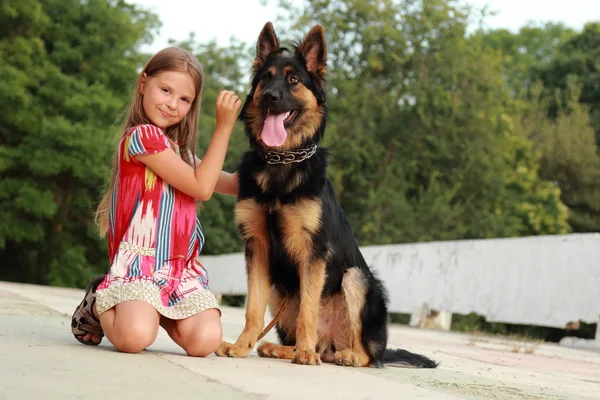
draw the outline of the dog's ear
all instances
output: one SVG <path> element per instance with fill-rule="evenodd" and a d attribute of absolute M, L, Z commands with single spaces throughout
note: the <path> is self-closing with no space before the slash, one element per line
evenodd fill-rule
<path fill-rule="evenodd" d="M 306 63 L 307 70 L 321 78 L 324 78 L 326 71 L 326 46 L 325 33 L 323 27 L 320 25 L 315 25 L 307 35 L 303 43 L 299 46 L 298 51 L 303 57 Z"/>
<path fill-rule="evenodd" d="M 279 49 L 279 42 L 276 36 L 273 26 L 271 22 L 267 22 L 263 28 L 259 36 L 256 48 L 256 57 L 253 64 L 253 69 L 257 70 L 261 68 L 267 60 L 268 56 L 278 49 Z"/>

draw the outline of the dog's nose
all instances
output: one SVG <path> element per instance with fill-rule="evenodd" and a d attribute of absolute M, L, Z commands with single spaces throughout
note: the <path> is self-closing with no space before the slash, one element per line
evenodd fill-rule
<path fill-rule="evenodd" d="M 268 90 L 262 93 L 262 100 L 268 104 L 273 104 L 278 102 L 281 98 L 282 97 L 280 92 L 275 90 Z"/>

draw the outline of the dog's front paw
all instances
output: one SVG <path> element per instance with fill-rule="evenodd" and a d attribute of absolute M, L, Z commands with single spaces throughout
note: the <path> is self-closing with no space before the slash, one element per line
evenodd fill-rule
<path fill-rule="evenodd" d="M 251 351 L 253 346 L 247 345 L 249 346 L 241 346 L 238 344 L 233 344 L 223 341 L 220 346 L 215 353 L 217 356 L 226 357 L 230 357 L 239 358 L 246 357 Z"/>
<path fill-rule="evenodd" d="M 296 364 L 307 365 L 320 365 L 321 363 L 320 355 L 314 351 L 310 350 L 303 350 L 297 351 L 292 361 L 292 362 Z"/>

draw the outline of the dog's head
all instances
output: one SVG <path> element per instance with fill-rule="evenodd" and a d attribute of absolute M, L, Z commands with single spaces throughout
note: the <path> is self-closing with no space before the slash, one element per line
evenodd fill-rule
<path fill-rule="evenodd" d="M 250 143 L 254 148 L 291 150 L 317 143 L 322 139 L 325 125 L 326 109 L 325 101 L 326 49 L 324 29 L 319 25 L 315 26 L 307 35 L 302 43 L 294 46 L 295 53 L 291 55 L 286 48 L 281 47 L 272 25 L 269 21 L 260 32 L 256 48 L 257 52 L 253 65 L 253 74 L 251 90 L 247 97 L 239 118 L 245 122 Z"/>

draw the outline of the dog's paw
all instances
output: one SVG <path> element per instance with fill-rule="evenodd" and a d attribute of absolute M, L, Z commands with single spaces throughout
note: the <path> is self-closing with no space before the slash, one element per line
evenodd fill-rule
<path fill-rule="evenodd" d="M 240 358 L 245 357 L 249 354 L 252 349 L 252 346 L 240 346 L 236 344 L 233 344 L 223 341 L 220 346 L 215 353 L 218 356 L 225 357 L 229 357 Z"/>
<path fill-rule="evenodd" d="M 274 358 L 283 359 L 291 359 L 294 357 L 295 353 L 292 346 L 286 346 L 265 342 L 260 345 L 257 350 L 258 355 L 262 357 Z"/>
<path fill-rule="evenodd" d="M 292 362 L 296 364 L 307 365 L 320 365 L 321 363 L 320 355 L 314 351 L 308 350 L 297 351 L 292 361 Z"/>
<path fill-rule="evenodd" d="M 345 349 L 345 350 L 334 353 L 334 360 L 337 365 L 349 366 L 358 367 L 363 367 L 369 365 L 369 357 L 365 354 L 360 352 L 356 352 L 351 349 Z"/>

